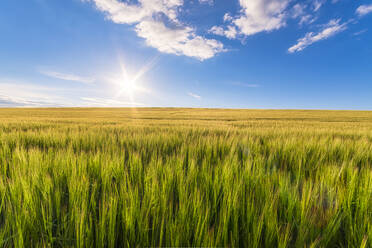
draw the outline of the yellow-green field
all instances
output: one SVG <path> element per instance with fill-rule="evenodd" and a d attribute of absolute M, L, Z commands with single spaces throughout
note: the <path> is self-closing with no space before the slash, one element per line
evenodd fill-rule
<path fill-rule="evenodd" d="M 372 247 L 372 112 L 332 111 L 215 110 L 197 109 L 0 109 L 0 247 L 157 247 L 161 246 L 236 247 Z"/>

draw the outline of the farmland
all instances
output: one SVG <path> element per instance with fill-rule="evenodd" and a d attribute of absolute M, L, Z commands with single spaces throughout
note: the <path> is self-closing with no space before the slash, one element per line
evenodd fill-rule
<path fill-rule="evenodd" d="M 129 108 L 72 108 L 60 109 L 0 109 L 0 247 L 157 247 L 161 246 L 238 247 L 372 247 L 372 112 L 350 111 L 252 110 Z"/>

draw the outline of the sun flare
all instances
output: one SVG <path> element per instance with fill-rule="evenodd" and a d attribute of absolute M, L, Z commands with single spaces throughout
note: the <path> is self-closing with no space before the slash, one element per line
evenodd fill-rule
<path fill-rule="evenodd" d="M 134 93 L 136 90 L 136 82 L 135 82 L 131 80 L 130 80 L 126 82 L 124 82 L 121 86 L 122 90 L 127 92 L 130 95 L 134 94 Z"/>
<path fill-rule="evenodd" d="M 137 81 L 138 79 L 135 75 L 134 77 L 129 75 L 124 65 L 122 63 L 121 68 L 121 73 L 120 77 L 116 82 L 116 83 L 119 87 L 119 92 L 118 90 L 117 97 L 118 97 L 124 94 L 128 96 L 132 99 L 134 96 L 137 90 L 138 86 L 137 87 L 138 83 Z"/>
<path fill-rule="evenodd" d="M 119 90 L 117 96 L 123 95 L 124 94 L 128 96 L 133 97 L 138 89 L 137 82 L 131 79 L 123 79 L 125 80 L 121 80 L 117 83 L 119 87 Z"/>
<path fill-rule="evenodd" d="M 116 98 L 121 97 L 119 96 L 125 95 L 129 97 L 131 101 L 134 101 L 135 96 L 140 92 L 148 92 L 148 89 L 144 88 L 141 83 L 141 81 L 140 81 L 145 74 L 154 66 L 157 61 L 158 57 L 156 57 L 151 60 L 145 65 L 136 73 L 132 74 L 128 72 L 127 67 L 123 62 L 121 59 L 120 63 L 121 71 L 119 77 L 114 80 L 115 83 L 118 87 L 118 91 L 116 95 Z"/>

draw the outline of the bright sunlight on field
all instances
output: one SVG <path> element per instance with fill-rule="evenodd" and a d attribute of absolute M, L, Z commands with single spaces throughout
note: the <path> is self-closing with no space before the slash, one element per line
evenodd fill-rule
<path fill-rule="evenodd" d="M 0 109 L 0 247 L 142 247 L 177 246 L 222 247 L 372 247 L 372 112 L 330 111 L 212 110 L 189 109 Z"/>

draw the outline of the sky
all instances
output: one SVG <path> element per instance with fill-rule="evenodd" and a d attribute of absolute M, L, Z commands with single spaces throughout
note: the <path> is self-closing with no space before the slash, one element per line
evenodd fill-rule
<path fill-rule="evenodd" d="M 0 107 L 196 107 L 219 108 L 287 109 L 329 109 L 372 110 L 372 0 L 140 0 L 2 0 L 0 6 Z"/>

